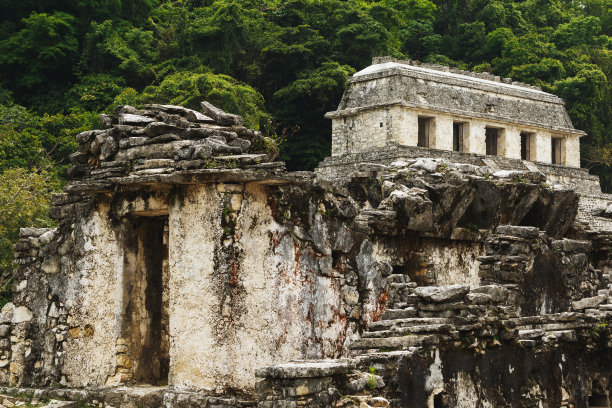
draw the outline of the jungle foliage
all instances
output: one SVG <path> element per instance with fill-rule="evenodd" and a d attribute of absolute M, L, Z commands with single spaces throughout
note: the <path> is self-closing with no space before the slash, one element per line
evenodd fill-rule
<path fill-rule="evenodd" d="M 611 50 L 612 0 L 175 0 L 72 0 L 0 0 L 0 203 L 7 209 L 0 212 L 0 235 L 9 239 L 0 241 L 0 257 L 8 256 L 17 223 L 45 224 L 44 210 L 50 191 L 66 181 L 67 156 L 74 147 L 74 134 L 98 126 L 97 113 L 113 111 L 117 104 L 159 102 L 195 106 L 204 98 L 225 109 L 245 115 L 247 124 L 285 139 L 281 157 L 291 169 L 311 169 L 330 151 L 330 124 L 322 115 L 338 105 L 347 79 L 352 73 L 369 65 L 373 56 L 388 55 L 482 71 L 534 84 L 564 98 L 574 125 L 589 134 L 582 139 L 584 164 L 602 177 L 605 190 L 612 191 L 612 152 L 610 72 L 612 68 Z M 37 202 L 15 217 L 12 209 L 20 201 Z M 15 190 L 14 181 L 23 179 L 26 187 Z M 4 260 L 0 268 L 10 268 Z"/>

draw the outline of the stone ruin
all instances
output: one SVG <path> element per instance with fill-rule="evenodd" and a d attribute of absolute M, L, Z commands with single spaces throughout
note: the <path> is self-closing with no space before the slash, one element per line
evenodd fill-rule
<path fill-rule="evenodd" d="M 597 179 L 581 169 L 466 153 L 400 146 L 327 158 L 314 172 L 287 172 L 282 162 L 273 162 L 278 152 L 274 141 L 242 125 L 242 119 L 203 102 L 201 112 L 171 105 L 120 106 L 114 117 L 101 116 L 105 128 L 79 134 L 80 150 L 72 155 L 74 180 L 53 201 L 54 229 L 22 228 L 15 252 L 14 298 L 0 314 L 0 392 L 63 398 L 98 407 L 433 407 L 610 407 L 612 399 L 612 291 L 612 223 L 606 210 L 611 198 L 601 193 Z"/>

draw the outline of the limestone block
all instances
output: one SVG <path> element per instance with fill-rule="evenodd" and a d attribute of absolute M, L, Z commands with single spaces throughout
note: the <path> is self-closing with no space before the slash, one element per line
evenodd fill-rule
<path fill-rule="evenodd" d="M 369 401 L 369 405 L 373 407 L 390 407 L 390 402 L 386 399 L 382 397 L 374 397 Z"/>
<path fill-rule="evenodd" d="M 418 287 L 413 291 L 421 299 L 440 303 L 443 302 L 448 302 L 461 299 L 468 293 L 470 289 L 469 285 L 451 285 L 447 286 L 436 286 Z"/>
<path fill-rule="evenodd" d="M 520 226 L 504 225 L 496 227 L 496 233 L 502 235 L 506 235 L 513 236 L 530 239 L 538 237 L 540 232 L 537 227 L 528 227 Z"/>
<path fill-rule="evenodd" d="M 12 323 L 12 320 L 15 308 L 12 302 L 8 302 L 2 309 L 0 313 L 0 324 Z"/>
<path fill-rule="evenodd" d="M 41 270 L 45 273 L 50 274 L 55 274 L 59 272 L 60 270 L 60 261 L 58 257 L 56 256 L 50 256 L 46 258 L 45 258 L 41 266 Z"/>
<path fill-rule="evenodd" d="M 255 376 L 261 378 L 305 378 L 328 377 L 341 374 L 345 374 L 356 367 L 356 361 L 351 359 L 339 359 L 335 360 L 326 360 L 298 361 L 259 368 L 255 370 Z"/>
<path fill-rule="evenodd" d="M 243 119 L 241 116 L 228 113 L 216 107 L 207 101 L 204 101 L 200 103 L 204 114 L 212 119 L 216 122 L 220 124 L 229 126 L 234 125 L 243 125 Z"/>
<path fill-rule="evenodd" d="M 16 324 L 21 323 L 28 322 L 32 320 L 33 316 L 32 312 L 26 307 L 25 306 L 22 306 L 15 308 L 12 317 L 12 324 Z"/>
<path fill-rule="evenodd" d="M 119 124 L 130 125 L 134 125 L 145 126 L 150 123 L 155 121 L 154 119 L 149 117 L 140 115 L 126 113 L 118 115 Z"/>
<path fill-rule="evenodd" d="M 174 125 L 169 124 L 162 122 L 151 122 L 144 128 L 144 133 L 150 137 L 154 137 L 172 133 L 178 133 L 182 130 L 180 128 Z"/>
<path fill-rule="evenodd" d="M 42 408 L 76 408 L 78 407 L 78 403 L 74 401 L 69 401 L 51 400 L 48 404 L 41 407 Z"/>
<path fill-rule="evenodd" d="M 581 310 L 593 308 L 603 303 L 608 299 L 604 296 L 593 296 L 595 297 L 584 298 L 577 301 L 572 302 L 572 310 Z"/>

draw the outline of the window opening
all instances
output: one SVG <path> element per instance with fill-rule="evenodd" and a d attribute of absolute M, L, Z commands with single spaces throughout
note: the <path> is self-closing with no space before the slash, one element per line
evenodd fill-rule
<path fill-rule="evenodd" d="M 523 132 L 520 133 L 521 141 L 521 159 L 524 160 L 529 160 L 529 161 L 533 160 L 531 149 L 532 141 L 533 134 Z"/>
<path fill-rule="evenodd" d="M 488 128 L 488 126 L 485 130 L 486 154 L 489 155 L 498 155 L 498 149 L 499 129 L 495 128 Z"/>
<path fill-rule="evenodd" d="M 562 143 L 563 139 L 561 138 L 556 138 L 554 136 L 551 140 L 551 162 L 554 164 L 562 164 Z"/>
<path fill-rule="evenodd" d="M 464 137 L 465 123 L 459 123 L 455 122 L 453 125 L 453 150 L 459 152 L 464 152 Z"/>
<path fill-rule="evenodd" d="M 429 118 L 419 117 L 418 120 L 418 147 L 430 147 L 430 138 L 432 130 L 433 124 L 433 118 Z"/>

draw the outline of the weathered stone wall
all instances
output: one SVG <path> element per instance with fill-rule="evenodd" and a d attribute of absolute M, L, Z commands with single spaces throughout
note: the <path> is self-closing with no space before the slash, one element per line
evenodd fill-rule
<path fill-rule="evenodd" d="M 568 137 L 560 133 L 551 133 L 549 130 L 493 120 L 486 120 L 442 113 L 431 110 L 405 107 L 398 103 L 397 105 L 357 112 L 353 115 L 332 118 L 332 157 L 368 152 L 375 150 L 391 149 L 396 146 L 418 146 L 418 117 L 433 118 L 428 148 L 453 152 L 453 123 L 460 123 L 464 124 L 463 145 L 463 152 L 486 155 L 485 132 L 487 127 L 494 127 L 501 130 L 498 142 L 498 157 L 521 160 L 521 132 L 532 134 L 530 162 L 551 163 L 551 137 L 563 137 L 562 163 L 567 166 L 580 168 L 579 137 Z"/>
<path fill-rule="evenodd" d="M 170 295 L 171 335 L 175 340 L 171 352 L 171 381 L 172 385 L 199 388 L 229 387 L 247 389 L 254 387 L 254 369 L 270 361 L 282 361 L 300 358 L 329 358 L 339 356 L 343 351 L 347 328 L 341 281 L 332 269 L 331 248 L 324 246 L 325 239 L 317 246 L 308 242 L 312 234 L 325 234 L 319 210 L 307 207 L 304 216 L 310 217 L 311 226 L 298 239 L 290 226 L 276 223 L 268 200 L 274 200 L 265 187 L 255 185 L 219 184 L 188 187 L 179 200 L 175 199 L 170 210 Z"/>
<path fill-rule="evenodd" d="M 606 209 L 594 197 L 596 181 L 582 170 L 540 164 L 534 167 L 512 159 L 489 160 L 473 154 L 448 154 L 442 158 L 427 158 L 441 151 L 409 148 L 326 160 L 316 172 L 286 172 L 280 163 L 253 163 L 267 154 L 235 151 L 236 160 L 210 151 L 216 167 L 201 159 L 185 168 L 185 158 L 143 159 L 138 168 L 120 159 L 133 149 L 125 144 L 142 131 L 135 127 L 104 133 L 123 146 L 105 160 L 89 149 L 84 179 L 70 183 L 65 193 L 55 196 L 52 214 L 58 221 L 58 229 L 23 229 L 16 245 L 15 298 L 0 313 L 0 381 L 15 386 L 71 386 L 63 395 L 117 407 L 154 406 L 282 407 L 379 406 L 539 406 L 585 406 L 592 396 L 608 398 L 610 390 L 610 345 L 612 238 L 583 212 L 607 220 Z M 181 136 L 205 127 L 206 139 L 183 139 L 192 147 L 215 142 L 215 132 L 229 132 L 228 125 L 183 123 L 180 114 L 167 119 Z M 173 151 L 175 138 L 146 135 L 154 151 Z M 157 106 L 139 115 L 150 127 L 149 116 L 164 118 L 164 109 L 190 116 L 192 111 Z M 536 358 L 563 365 L 563 375 L 546 376 Z M 130 108 L 121 108 L 122 120 L 137 120 Z M 234 130 L 257 139 L 261 136 L 232 124 Z M 582 196 L 568 187 L 571 183 L 582 184 Z M 548 177 L 564 182 L 565 186 L 552 186 Z M 572 370 L 571 359 L 586 363 Z M 148 388 L 123 388 L 147 384 Z"/>

